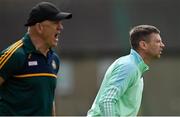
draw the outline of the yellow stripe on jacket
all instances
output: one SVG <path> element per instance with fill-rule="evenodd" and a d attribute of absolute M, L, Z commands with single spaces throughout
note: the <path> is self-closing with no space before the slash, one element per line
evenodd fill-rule
<path fill-rule="evenodd" d="M 49 73 L 31 73 L 33 74 L 28 74 L 16 75 L 13 77 L 20 78 L 25 78 L 30 77 L 43 76 L 47 76 L 57 78 L 57 75 Z"/>
<path fill-rule="evenodd" d="M 23 44 L 22 40 L 20 40 L 14 44 L 5 52 L 3 53 L 5 54 L 1 55 L 0 60 L 0 70 L 3 66 L 12 55 L 17 49 L 23 45 Z"/>

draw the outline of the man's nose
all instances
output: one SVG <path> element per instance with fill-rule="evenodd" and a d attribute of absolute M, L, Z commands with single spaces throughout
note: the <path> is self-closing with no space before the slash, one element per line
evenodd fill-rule
<path fill-rule="evenodd" d="M 162 41 L 161 43 L 161 47 L 164 48 L 165 46 L 165 45 Z"/>

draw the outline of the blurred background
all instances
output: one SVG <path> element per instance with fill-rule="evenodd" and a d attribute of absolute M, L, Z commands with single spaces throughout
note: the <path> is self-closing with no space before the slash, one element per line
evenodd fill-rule
<path fill-rule="evenodd" d="M 74 17 L 70 20 L 63 21 L 64 28 L 63 33 L 60 38 L 59 45 L 56 49 L 61 59 L 61 63 L 56 93 L 56 107 L 57 115 L 80 116 L 85 115 L 92 104 L 99 88 L 106 70 L 113 61 L 121 56 L 128 54 L 130 49 L 128 32 L 133 26 L 141 24 L 148 24 L 156 26 L 160 29 L 162 38 L 166 46 L 162 58 L 156 61 L 150 66 L 150 70 L 144 76 L 145 85 L 144 86 L 144 91 L 141 109 L 138 115 L 157 115 L 161 116 L 170 115 L 180 115 L 180 53 L 180 17 L 179 13 L 180 9 L 180 0 L 45 0 L 55 4 L 63 11 L 71 12 Z M 0 48 L 1 50 L 22 37 L 27 30 L 24 26 L 25 23 L 31 8 L 42 0 L 0 0 Z"/>

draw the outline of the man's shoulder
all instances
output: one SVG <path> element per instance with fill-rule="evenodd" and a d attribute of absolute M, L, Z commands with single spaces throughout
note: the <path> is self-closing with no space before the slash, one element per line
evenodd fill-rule
<path fill-rule="evenodd" d="M 20 40 L 11 45 L 7 48 L 3 50 L 0 54 L 0 69 L 6 68 L 10 68 L 20 66 L 24 59 L 23 54 L 24 56 L 24 52 L 22 48 L 23 44 L 22 40 Z"/>
<path fill-rule="evenodd" d="M 130 66 L 128 67 L 133 67 L 134 65 L 134 64 L 130 56 L 128 55 L 124 56 L 123 56 L 119 58 L 115 61 L 115 63 L 121 66 L 127 67 Z"/>
<path fill-rule="evenodd" d="M 137 69 L 137 68 L 133 61 L 129 55 L 127 55 L 122 57 L 121 57 L 115 60 L 113 64 L 111 66 L 112 70 L 113 69 L 119 70 L 118 69 L 121 71 L 128 72 L 128 73 L 132 72 Z"/>
<path fill-rule="evenodd" d="M 22 40 L 18 40 L 21 42 L 14 48 L 13 47 L 14 45 L 14 44 L 9 47 L 11 48 L 7 50 L 9 51 L 12 47 L 13 49 L 14 50 L 9 52 L 9 53 L 12 54 L 13 59 L 14 58 L 18 58 L 19 59 L 24 57 L 25 53 L 23 46 L 23 41 Z M 17 42 L 16 41 L 16 43 L 17 43 Z"/>
<path fill-rule="evenodd" d="M 3 54 L 7 54 L 5 55 L 10 54 L 17 52 L 16 50 L 19 50 L 17 49 L 22 48 L 23 42 L 22 40 L 19 40 L 15 42 L 6 48 L 1 51 L 0 54 L 2 55 Z"/>
<path fill-rule="evenodd" d="M 10 60 L 19 59 L 23 58 L 24 53 L 25 55 L 23 48 L 23 42 L 24 41 L 20 40 L 16 42 L 11 45 L 2 51 L 1 50 L 0 57 L 1 59 L 0 60 L 5 61 L 3 62 Z"/>

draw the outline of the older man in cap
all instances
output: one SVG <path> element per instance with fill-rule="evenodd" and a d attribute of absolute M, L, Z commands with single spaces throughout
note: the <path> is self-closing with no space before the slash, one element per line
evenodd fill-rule
<path fill-rule="evenodd" d="M 26 24 L 24 25 L 28 27 L 28 31 L 23 38 L 11 45 L 0 53 L 0 92 L 1 96 L 0 101 L 0 115 L 6 115 L 11 116 L 9 115 L 20 116 L 22 115 L 27 116 L 44 116 L 42 115 L 48 116 L 55 115 L 54 106 L 53 104 L 54 100 L 54 95 L 56 84 L 57 73 L 59 69 L 59 59 L 56 53 L 51 49 L 56 46 L 57 46 L 58 40 L 59 35 L 63 29 L 62 20 L 71 18 L 73 14 L 69 13 L 61 12 L 54 4 L 47 2 L 42 2 L 34 6 L 31 11 L 28 19 Z"/>

